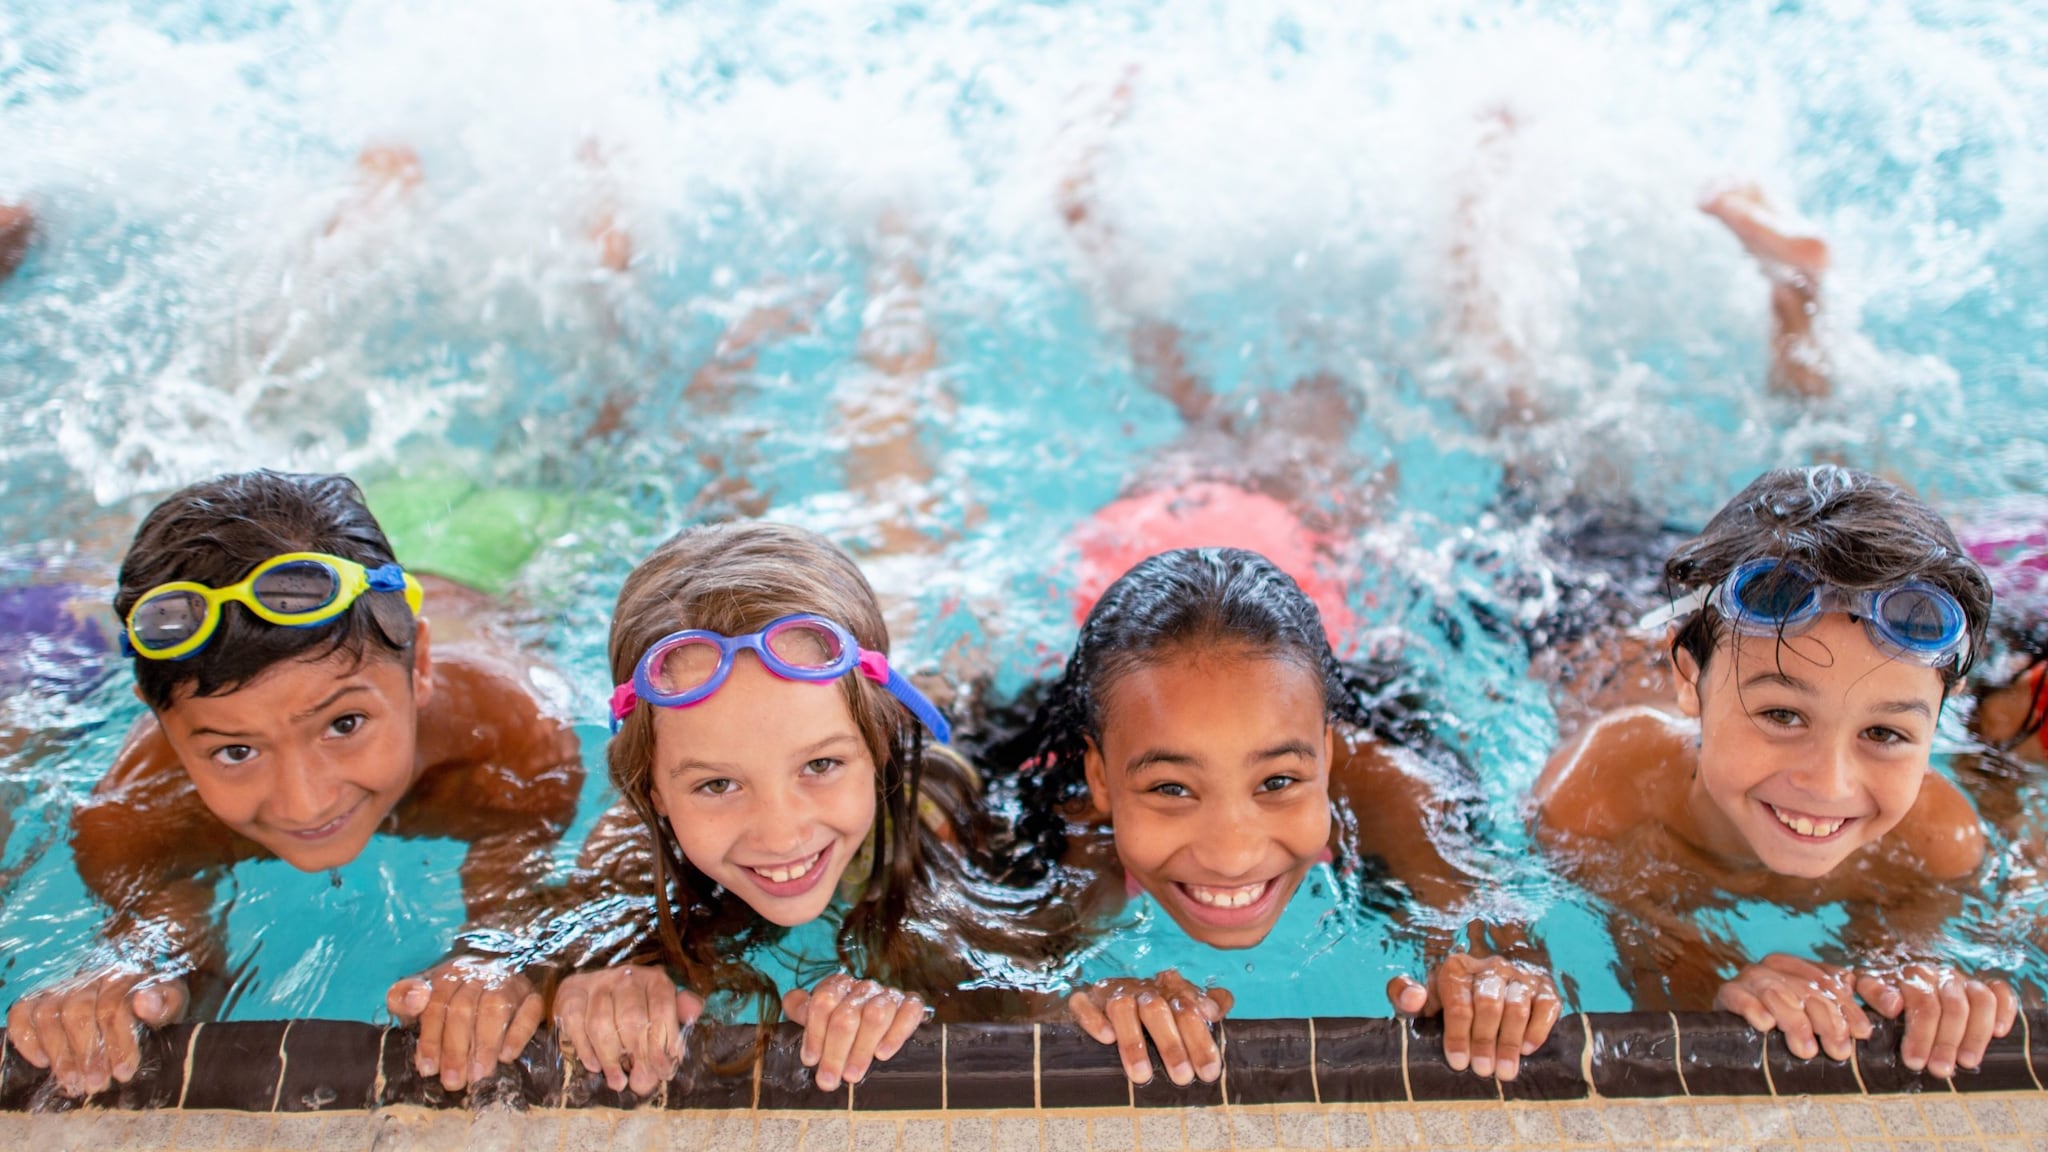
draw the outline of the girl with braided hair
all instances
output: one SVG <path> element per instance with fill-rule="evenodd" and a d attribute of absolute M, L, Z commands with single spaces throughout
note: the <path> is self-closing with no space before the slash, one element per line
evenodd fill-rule
<path fill-rule="evenodd" d="M 1415 755 L 1375 738 L 1358 673 L 1335 659 L 1316 607 L 1292 578 L 1257 553 L 1231 547 L 1170 550 L 1142 561 L 1110 586 L 1088 615 L 1073 656 L 1028 729 L 991 754 L 994 798 L 1015 814 L 1011 881 L 1034 879 L 1057 868 L 1082 877 L 1074 906 L 1084 920 L 1115 907 L 1123 894 L 1150 893 L 1186 935 L 1213 948 L 1246 949 L 1263 940 L 1314 866 L 1360 844 L 1424 902 L 1448 911 L 1471 890 L 1473 877 L 1446 860 L 1433 834 L 1455 810 Z M 1562 1008 L 1549 976 L 1533 965 L 1450 952 L 1447 939 L 1430 950 L 1441 959 L 1424 982 L 1397 976 L 1388 995 L 1404 1013 L 1445 1015 L 1445 1053 L 1452 1067 L 1513 1080 L 1521 1057 L 1542 1043 Z M 1175 1083 L 1217 1079 L 1222 1059 L 1209 1027 L 1230 1010 L 1232 995 L 1166 971 L 1151 977 L 1104 980 L 1073 992 L 1067 1004 L 1079 1025 L 1102 1043 L 1116 1043 L 1133 1081 L 1149 1082 L 1148 1033 Z"/>

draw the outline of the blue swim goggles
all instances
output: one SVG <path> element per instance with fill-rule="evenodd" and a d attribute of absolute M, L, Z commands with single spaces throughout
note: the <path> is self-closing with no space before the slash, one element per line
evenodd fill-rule
<path fill-rule="evenodd" d="M 727 679 L 740 650 L 753 650 L 767 670 L 782 679 L 809 682 L 830 682 L 855 671 L 888 690 L 943 743 L 950 743 L 950 726 L 932 702 L 890 666 L 884 654 L 860 648 L 848 629 L 826 617 L 802 612 L 773 620 L 758 632 L 733 637 L 705 630 L 682 630 L 658 640 L 639 661 L 630 682 L 617 685 L 610 701 L 611 729 L 615 733 L 639 700 L 665 708 L 686 708 L 713 695 Z"/>
<path fill-rule="evenodd" d="M 1844 612 L 1862 621 L 1873 644 L 1893 657 L 1932 668 L 1963 660 L 1969 650 L 1967 618 L 1957 598 L 1941 588 L 1918 580 L 1879 590 L 1847 590 L 1828 585 L 1800 564 L 1769 558 L 1744 561 L 1716 586 L 1700 589 L 1643 618 L 1639 626 L 1647 630 L 1669 625 L 1710 604 L 1738 634 L 1763 637 L 1793 635 L 1807 630 L 1826 612 Z"/>

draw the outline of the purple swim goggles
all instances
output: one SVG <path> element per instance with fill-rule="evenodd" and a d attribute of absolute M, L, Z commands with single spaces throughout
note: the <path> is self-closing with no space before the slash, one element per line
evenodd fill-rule
<path fill-rule="evenodd" d="M 611 698 L 611 727 L 614 733 L 639 700 L 664 708 L 685 708 L 707 699 L 725 683 L 740 650 L 753 650 L 767 670 L 782 679 L 816 683 L 836 680 L 856 670 L 894 695 L 942 743 L 950 742 L 950 725 L 927 697 L 889 666 L 885 654 L 860 648 L 847 628 L 823 616 L 805 613 L 779 617 L 757 632 L 735 637 L 698 629 L 675 632 L 654 643 L 638 662 L 631 681 L 617 686 Z"/>

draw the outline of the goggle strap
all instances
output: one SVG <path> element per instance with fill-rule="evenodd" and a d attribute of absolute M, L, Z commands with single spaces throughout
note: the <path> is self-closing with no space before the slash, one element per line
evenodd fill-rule
<path fill-rule="evenodd" d="M 370 590 L 388 592 L 406 590 L 405 572 L 397 563 L 388 563 L 377 568 L 366 570 L 367 585 Z"/>
<path fill-rule="evenodd" d="M 1652 632 L 1660 630 L 1696 612 L 1705 604 L 1711 593 L 1711 588 L 1698 588 L 1692 592 L 1644 615 L 1637 622 L 1636 627 L 1639 631 Z"/>
<path fill-rule="evenodd" d="M 858 665 L 860 672 L 872 681 L 881 684 L 905 706 L 943 744 L 950 744 L 950 725 L 928 698 L 898 672 L 889 666 L 886 655 L 862 649 Z"/>
<path fill-rule="evenodd" d="M 611 729 L 615 734 L 621 722 L 630 714 L 637 703 L 638 697 L 634 682 L 630 681 L 617 685 L 610 699 Z"/>

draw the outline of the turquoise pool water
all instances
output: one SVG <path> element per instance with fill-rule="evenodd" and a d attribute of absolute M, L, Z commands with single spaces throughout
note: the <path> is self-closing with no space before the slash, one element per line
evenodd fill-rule
<path fill-rule="evenodd" d="M 1371 637 L 1395 636 L 1438 702 L 1433 723 L 1479 769 L 1499 835 L 1497 909 L 1534 916 L 1587 1009 L 1624 1008 L 1600 911 L 1524 858 L 1519 800 L 1555 740 L 1555 719 L 1518 640 L 1479 619 L 1515 615 L 1475 556 L 1530 556 L 1531 533 L 1493 514 L 1510 470 L 1546 500 L 1626 495 L 1688 522 L 1767 465 L 1833 457 L 1902 477 L 1951 509 L 2041 491 L 2048 447 L 2048 13 L 2027 4 L 1176 4 L 593 4 L 569 9 L 542 1 L 15 4 L 0 15 L 0 196 L 33 202 L 43 219 L 37 248 L 0 293 L 0 531 L 10 583 L 57 570 L 104 581 L 139 511 L 181 482 L 252 465 L 347 470 L 369 483 L 545 492 L 556 511 L 506 597 L 521 630 L 559 666 L 581 711 L 590 783 L 562 860 L 603 805 L 604 619 L 622 576 L 653 543 L 705 511 L 708 481 L 743 476 L 769 512 L 860 545 L 873 528 L 843 492 L 847 447 L 832 398 L 861 387 L 856 350 L 880 219 L 916 236 L 941 366 L 919 439 L 935 473 L 922 521 L 936 552 L 906 577 L 908 663 L 984 666 L 999 697 L 1051 672 L 1073 638 L 1066 535 L 1171 448 L 1180 420 L 1138 377 L 1120 325 L 1135 311 L 1177 324 L 1207 385 L 1244 405 L 1310 371 L 1336 372 L 1366 400 L 1338 486 L 1392 479 L 1359 548 L 1352 607 Z M 333 876 L 245 865 L 220 888 L 238 974 L 231 1016 L 372 1016 L 391 977 L 428 963 L 459 924 L 458 844 L 385 841 Z M 0 860 L 0 997 L 69 969 L 97 918 L 73 873 L 63 829 L 138 710 L 119 674 L 83 698 L 8 697 L 0 779 L 14 823 Z M 1086 971 L 1170 963 L 1232 984 L 1248 1014 L 1383 1013 L 1385 977 L 1415 964 L 1415 948 L 1332 875 L 1318 875 L 1264 948 L 1228 955 L 1192 948 L 1143 901 Z M 1826 337 L 1841 395 L 1807 410 L 1764 397 L 1766 285 L 1735 243 L 1692 207 L 1703 185 L 1726 174 L 1755 179 L 1811 216 L 1834 245 Z M 1477 185 L 1485 267 L 1527 355 L 1525 384 L 1552 419 L 1500 434 L 1468 418 L 1446 323 L 1460 198 Z M 1112 89 L 1126 76 L 1135 95 L 1124 123 L 1100 137 L 1095 192 L 1126 271 L 1119 311 L 1062 227 L 1057 197 Z M 682 391 L 747 300 L 766 294 L 802 313 L 802 329 L 769 341 L 728 409 L 686 401 Z M 1954 951 L 1979 965 L 2032 963 L 2033 876 L 2002 870 L 1954 929 Z M 351 197 L 357 149 L 384 140 L 414 147 L 426 179 L 397 210 L 327 235 Z M 1735 908 L 1723 928 L 1762 949 L 1824 942 L 1841 921 Z M 599 274 L 583 230 L 605 201 L 635 240 L 630 274 Z M 1491 171 L 1474 160 L 1482 122 L 1500 108 L 1517 123 L 1513 150 Z M 621 394 L 638 398 L 623 434 L 596 447 L 585 430 Z"/>

